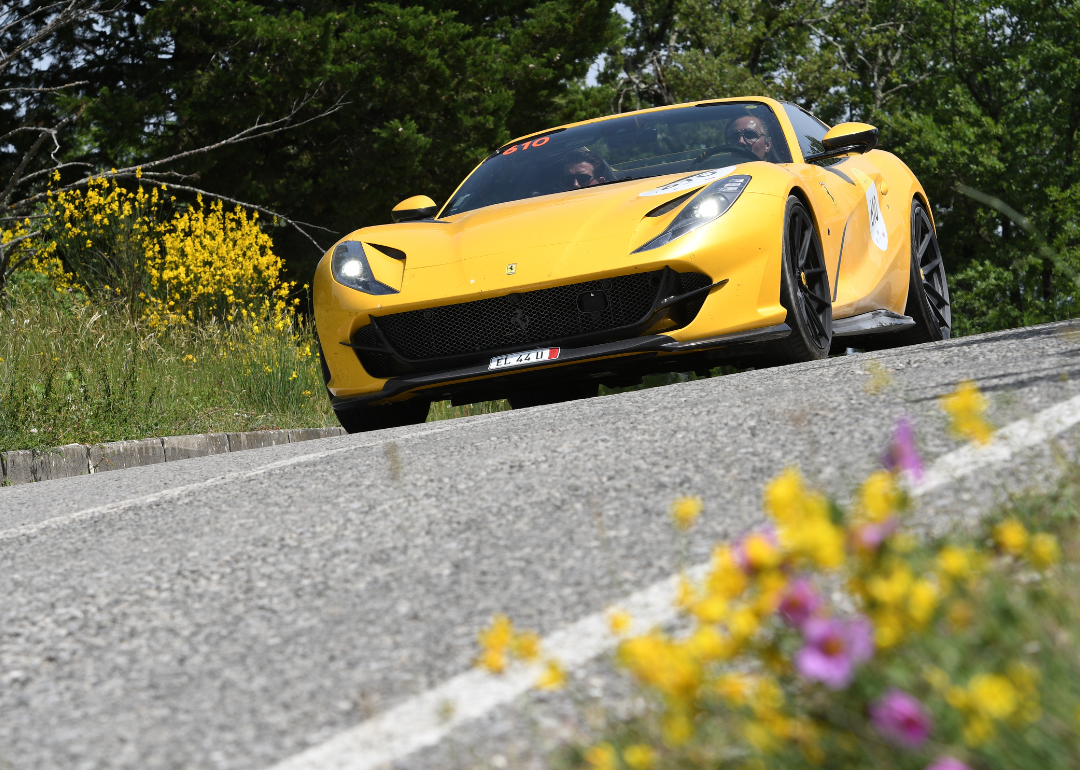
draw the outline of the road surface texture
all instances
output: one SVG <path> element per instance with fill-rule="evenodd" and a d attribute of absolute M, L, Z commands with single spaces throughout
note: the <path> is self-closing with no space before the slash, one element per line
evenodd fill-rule
<path fill-rule="evenodd" d="M 1064 404 L 1080 394 L 1080 327 L 1064 323 L 741 374 L 564 404 L 0 489 L 0 769 L 366 767 L 365 760 L 338 749 L 332 761 L 304 757 L 471 669 L 477 630 L 503 611 L 519 625 L 549 635 L 707 559 L 712 545 L 760 523 L 762 486 L 786 466 L 796 463 L 813 482 L 843 497 L 877 464 L 895 419 L 908 415 L 928 460 L 957 450 L 936 400 L 963 379 L 973 379 L 992 398 L 991 420 L 1001 427 Z M 571 695 L 526 695 L 455 728 L 445 741 L 391 755 L 395 768 L 506 767 L 537 764 L 559 738 L 587 734 L 596 709 L 581 707 L 581 696 L 624 687 L 602 658 L 578 666 Z M 938 530 L 967 523 L 1009 492 L 1045 483 L 1078 444 L 1079 429 L 1071 429 L 924 495 L 916 514 L 919 524 Z M 706 511 L 681 547 L 668 520 L 668 503 L 684 493 L 703 496 Z"/>

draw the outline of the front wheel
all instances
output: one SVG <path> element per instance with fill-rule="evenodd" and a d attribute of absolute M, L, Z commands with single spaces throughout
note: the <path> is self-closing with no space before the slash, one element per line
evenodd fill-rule
<path fill-rule="evenodd" d="M 828 357 L 832 339 L 832 308 L 830 288 L 822 249 L 812 218 L 803 203 L 796 196 L 789 196 L 785 209 L 782 251 L 780 301 L 787 310 L 787 324 L 793 328 L 788 337 L 770 344 L 769 357 L 782 364 L 819 360 Z"/>
<path fill-rule="evenodd" d="M 909 288 L 905 314 L 915 320 L 915 326 L 890 336 L 889 342 L 898 345 L 909 345 L 950 339 L 951 331 L 951 309 L 947 281 L 941 253 L 929 215 L 920 201 L 916 200 L 912 202 L 910 233 L 911 239 Z"/>

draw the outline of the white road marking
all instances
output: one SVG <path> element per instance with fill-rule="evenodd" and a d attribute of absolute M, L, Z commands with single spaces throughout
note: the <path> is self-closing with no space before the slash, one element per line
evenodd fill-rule
<path fill-rule="evenodd" d="M 481 717 L 527 692 L 537 681 L 539 667 L 516 667 L 500 677 L 475 669 L 459 675 L 309 749 L 274 765 L 271 770 L 374 770 L 421 749 L 436 745 L 462 724 Z M 1017 451 L 1043 443 L 1080 422 L 1080 395 L 996 431 L 990 443 L 983 446 L 966 445 L 939 457 L 928 467 L 922 481 L 910 490 L 918 497 L 989 466 L 1007 462 Z M 604 613 L 594 613 L 542 639 L 543 654 L 557 658 L 568 672 L 615 648 L 618 639 L 610 633 Z M 635 617 L 634 632 L 671 623 L 679 615 L 674 604 L 679 577 L 673 575 L 615 604 Z M 708 563 L 695 566 L 686 573 L 691 580 L 701 580 L 709 567 Z"/>
<path fill-rule="evenodd" d="M 384 436 L 368 441 L 349 443 L 345 446 L 283 459 L 252 469 L 225 474 L 200 481 L 104 505 L 96 506 L 31 524 L 24 525 L 0 532 L 0 542 L 33 535 L 45 530 L 61 527 L 142 505 L 177 497 L 206 488 L 217 486 L 232 481 L 250 478 L 293 466 L 311 462 L 335 455 L 390 443 L 407 443 L 436 434 L 456 429 L 460 430 L 496 419 L 509 417 L 513 412 L 507 411 L 448 421 L 426 430 L 418 430 L 404 435 Z M 345 440 L 336 437 L 334 441 Z"/>
<path fill-rule="evenodd" d="M 1040 411 L 1032 417 L 1014 422 L 995 432 L 990 443 L 981 447 L 973 444 L 966 445 L 944 455 L 934 461 L 918 484 L 911 485 L 913 494 L 922 495 L 948 484 L 987 466 L 1005 463 L 1018 451 L 1038 445 L 1068 429 L 1080 422 L 1080 395 Z"/>

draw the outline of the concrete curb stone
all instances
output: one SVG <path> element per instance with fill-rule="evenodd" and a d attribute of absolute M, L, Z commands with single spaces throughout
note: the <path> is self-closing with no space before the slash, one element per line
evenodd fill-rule
<path fill-rule="evenodd" d="M 291 429 L 288 431 L 290 439 L 290 443 L 295 443 L 334 436 L 344 435 L 344 430 L 340 428 L 319 428 L 315 429 Z"/>
<path fill-rule="evenodd" d="M 211 433 L 198 435 L 166 437 L 162 439 L 166 462 L 225 453 L 229 451 L 228 439 L 225 433 Z"/>
<path fill-rule="evenodd" d="M 6 486 L 130 468 L 185 459 L 346 435 L 342 427 L 309 429 L 285 429 L 262 431 L 205 434 L 123 441 L 92 445 L 70 444 L 50 450 L 16 450 L 0 454 L 0 478 Z"/>
<path fill-rule="evenodd" d="M 33 450 L 32 472 L 34 481 L 40 481 L 89 474 L 87 446 L 79 444 L 69 444 L 49 450 Z"/>
<path fill-rule="evenodd" d="M 119 470 L 164 462 L 166 460 L 161 437 L 139 440 L 130 440 L 89 446 L 89 462 L 92 473 Z"/>
<path fill-rule="evenodd" d="M 290 443 L 289 430 L 267 430 L 265 431 L 235 432 L 226 434 L 230 452 L 241 451 Z"/>
<path fill-rule="evenodd" d="M 33 474 L 33 450 L 18 450 L 4 453 L 4 481 L 11 484 L 29 483 L 35 481 Z"/>

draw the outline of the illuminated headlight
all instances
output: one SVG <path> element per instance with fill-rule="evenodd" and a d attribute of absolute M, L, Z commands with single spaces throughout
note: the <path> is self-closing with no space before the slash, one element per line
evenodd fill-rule
<path fill-rule="evenodd" d="M 368 294 L 379 295 L 398 293 L 397 291 L 375 280 L 367 260 L 363 245 L 357 241 L 346 241 L 336 246 L 332 256 L 331 267 L 334 278 L 343 285 Z"/>
<path fill-rule="evenodd" d="M 734 175 L 719 180 L 707 186 L 693 198 L 685 206 L 662 233 L 635 250 L 636 253 L 654 249 L 664 245 L 718 218 L 728 211 L 741 194 L 752 178 L 747 175 Z"/>

